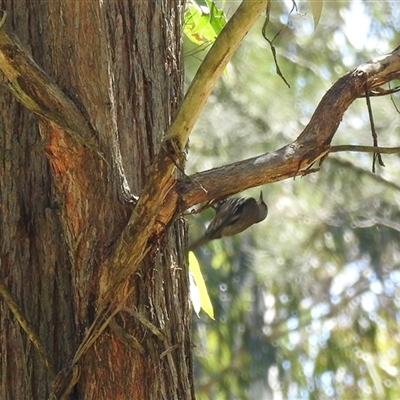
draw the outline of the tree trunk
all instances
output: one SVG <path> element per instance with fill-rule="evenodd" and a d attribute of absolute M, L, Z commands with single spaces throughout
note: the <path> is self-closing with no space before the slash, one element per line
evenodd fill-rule
<path fill-rule="evenodd" d="M 114 311 L 123 300 L 123 308 L 94 342 L 78 358 L 76 353 L 102 307 L 99 296 L 104 293 L 104 275 L 113 274 L 109 259 L 134 209 L 136 196 L 140 196 L 148 180 L 150 167 L 160 149 L 161 140 L 177 110 L 182 97 L 183 76 L 181 36 L 183 0 L 131 1 L 3 1 L 0 8 L 7 11 L 6 29 L 16 34 L 33 59 L 71 100 L 76 113 L 66 119 L 63 104 L 35 103 L 37 117 L 15 100 L 16 86 L 38 97 L 38 83 L 22 84 L 28 73 L 4 82 L 14 93 L 1 86 L 0 155 L 0 228 L 1 232 L 0 269 L 0 333 L 1 337 L 0 399 L 47 399 L 51 394 L 58 398 L 93 399 L 194 399 L 193 391 L 187 270 L 182 250 L 186 237 L 185 223 L 179 219 L 165 227 L 164 235 L 152 239 L 140 268 L 117 292 L 108 293 L 107 302 Z M 4 46 L 10 61 L 17 60 L 21 53 L 10 46 Z M 77 133 L 75 126 L 83 126 L 78 116 L 83 114 L 85 127 Z"/>

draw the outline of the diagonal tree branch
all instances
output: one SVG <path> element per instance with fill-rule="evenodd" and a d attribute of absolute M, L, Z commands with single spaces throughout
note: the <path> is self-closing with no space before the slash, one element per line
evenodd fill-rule
<path fill-rule="evenodd" d="M 393 52 L 385 56 L 376 58 L 367 63 L 361 65 L 338 80 L 323 97 L 307 126 L 295 141 L 278 150 L 245 160 L 196 174 L 179 182 L 176 189 L 182 197 L 182 209 L 186 209 L 192 205 L 219 197 L 225 197 L 249 188 L 286 179 L 309 172 L 309 168 L 317 161 L 324 158 L 331 150 L 330 143 L 347 109 L 356 99 L 365 95 L 365 82 L 369 91 L 378 89 L 382 85 L 400 77 L 400 48 L 396 48 Z"/>

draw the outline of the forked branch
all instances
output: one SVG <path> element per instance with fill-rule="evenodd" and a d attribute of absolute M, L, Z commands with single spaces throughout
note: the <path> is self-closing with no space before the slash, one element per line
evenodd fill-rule
<path fill-rule="evenodd" d="M 317 161 L 328 155 L 331 151 L 330 144 L 347 109 L 356 99 L 365 96 L 365 86 L 369 92 L 381 92 L 381 86 L 395 79 L 400 79 L 400 47 L 389 54 L 384 56 L 378 57 L 356 68 L 338 80 L 324 96 L 318 106 L 309 123 L 295 141 L 278 150 L 245 160 L 210 170 L 198 173 L 178 183 L 176 189 L 182 198 L 182 209 L 186 209 L 192 205 L 211 200 L 216 197 L 226 197 L 249 188 L 301 175 Z M 385 149 L 379 152 L 388 152 L 391 150 Z"/>

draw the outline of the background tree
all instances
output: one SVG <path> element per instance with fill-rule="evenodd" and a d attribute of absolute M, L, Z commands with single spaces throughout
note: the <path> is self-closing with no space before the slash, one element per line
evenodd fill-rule
<path fill-rule="evenodd" d="M 319 173 L 262 187 L 270 209 L 268 219 L 237 237 L 215 241 L 195 252 L 203 268 L 217 321 L 194 318 L 194 333 L 197 387 L 197 398 L 202 399 L 238 398 L 245 399 L 356 399 L 398 398 L 400 389 L 397 329 L 399 306 L 398 154 L 384 156 L 385 168 L 376 166 L 377 174 L 371 174 L 372 155 L 347 151 L 328 155 Z M 295 139 L 305 127 L 321 98 L 336 80 L 358 65 L 392 50 L 399 45 L 397 24 L 399 9 L 393 2 L 357 2 L 325 2 L 320 23 L 313 34 L 312 16 L 308 2 L 297 2 L 298 11 L 289 15 L 292 4 L 272 3 L 267 35 L 270 40 L 280 31 L 275 43 L 280 68 L 292 88 L 288 89 L 277 75 L 268 44 L 260 34 L 264 21 L 260 20 L 239 49 L 212 95 L 192 135 L 188 166 L 189 173 L 214 168 L 276 149 Z M 333 140 L 332 145 L 372 145 L 371 132 L 366 100 L 362 98 L 354 102 L 346 113 Z M 386 147 L 399 146 L 398 94 L 370 99 L 380 145 Z M 190 219 L 194 239 L 203 231 L 213 213 Z M 185 59 L 190 72 L 194 70 L 202 53 L 191 51 Z M 243 194 L 258 196 L 258 189 Z M 226 3 L 224 9 L 228 14 L 232 5 Z"/>

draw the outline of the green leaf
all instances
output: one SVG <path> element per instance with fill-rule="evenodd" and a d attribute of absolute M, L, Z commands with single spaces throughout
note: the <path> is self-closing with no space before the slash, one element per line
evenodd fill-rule
<path fill-rule="evenodd" d="M 214 31 L 217 37 L 224 27 L 226 23 L 226 18 L 223 11 L 222 10 L 217 8 L 214 2 L 208 0 L 210 13 L 210 18 L 209 20 L 212 27 Z"/>
<path fill-rule="evenodd" d="M 189 252 L 189 269 L 192 275 L 194 282 L 191 281 L 191 298 L 195 312 L 199 315 L 199 306 L 208 314 L 210 318 L 214 319 L 214 313 L 212 304 L 208 294 L 207 288 L 205 284 L 198 260 L 193 252 Z"/>
<path fill-rule="evenodd" d="M 216 38 L 226 24 L 226 18 L 222 10 L 218 9 L 213 1 L 209 0 L 192 0 L 188 2 L 185 12 L 184 34 L 193 42 L 199 45 L 215 41 Z"/>

